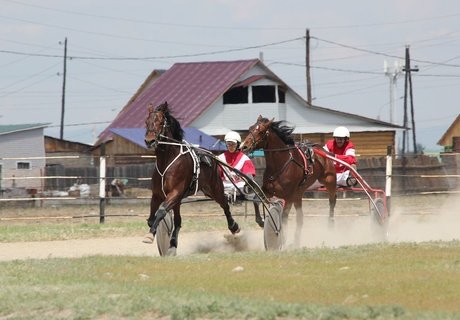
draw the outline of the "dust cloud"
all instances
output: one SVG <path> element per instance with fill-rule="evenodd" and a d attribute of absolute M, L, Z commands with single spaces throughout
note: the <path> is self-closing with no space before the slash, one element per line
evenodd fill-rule
<path fill-rule="evenodd" d="M 299 243 L 294 242 L 296 229 L 295 216 L 295 210 L 291 211 L 289 218 L 288 227 L 284 229 L 286 240 L 285 250 L 301 248 L 332 247 L 367 244 L 383 242 L 393 243 L 404 242 L 445 241 L 460 239 L 460 195 L 456 194 L 449 195 L 421 195 L 397 198 L 391 200 L 391 213 L 387 226 L 383 227 L 376 222 L 369 212 L 369 203 L 367 199 L 355 202 L 350 201 L 338 202 L 336 209 L 336 216 L 333 225 L 329 222 L 326 203 L 316 204 L 304 203 L 304 220 Z M 222 232 L 212 232 L 189 234 L 186 241 L 181 241 L 181 245 L 178 249 L 179 254 L 219 252 L 256 251 L 264 251 L 263 230 L 247 226 L 255 223 L 249 216 L 247 221 L 243 222 L 241 234 L 233 235 Z"/>

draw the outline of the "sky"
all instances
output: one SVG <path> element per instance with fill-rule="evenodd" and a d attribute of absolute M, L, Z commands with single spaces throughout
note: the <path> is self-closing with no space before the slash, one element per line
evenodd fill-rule
<path fill-rule="evenodd" d="M 411 60 L 411 73 L 414 113 L 412 118 L 410 109 L 411 99 L 407 100 L 407 118 L 409 125 L 414 121 L 417 142 L 428 151 L 441 150 L 438 141 L 460 112 L 458 101 L 460 86 L 460 2 L 455 0 L 325 0 L 321 1 L 229 0 L 170 0 L 166 1 L 146 0 L 85 0 L 73 1 L 51 0 L 0 0 L 0 124 L 50 123 L 44 134 L 59 138 L 62 113 L 63 85 L 65 79 L 64 139 L 92 144 L 100 133 L 115 117 L 153 70 L 167 69 L 177 62 L 220 61 L 261 58 L 268 67 L 301 96 L 306 98 L 306 29 L 310 31 L 310 54 L 312 98 L 315 105 L 403 125 L 404 115 L 405 72 L 394 67 L 398 64 L 403 65 L 407 46 Z M 67 43 L 66 75 L 64 79 L 64 64 L 65 38 Z M 393 81 L 393 97 L 390 90 Z"/>

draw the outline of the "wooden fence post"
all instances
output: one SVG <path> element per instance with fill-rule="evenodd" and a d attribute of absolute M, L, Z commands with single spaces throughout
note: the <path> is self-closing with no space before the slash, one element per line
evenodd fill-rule
<path fill-rule="evenodd" d="M 391 193 L 392 173 L 392 146 L 390 145 L 391 146 L 387 146 L 386 167 L 386 181 L 385 188 L 386 200 L 386 204 L 388 215 L 390 214 L 391 200 Z"/>
<path fill-rule="evenodd" d="M 100 208 L 100 218 L 99 220 L 101 224 L 105 222 L 105 198 L 106 194 L 105 190 L 106 186 L 106 164 L 105 147 L 105 143 L 103 143 L 100 148 L 99 180 L 99 186 Z"/>

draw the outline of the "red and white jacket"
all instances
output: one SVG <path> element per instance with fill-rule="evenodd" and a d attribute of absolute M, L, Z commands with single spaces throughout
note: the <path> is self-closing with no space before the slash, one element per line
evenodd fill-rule
<path fill-rule="evenodd" d="M 247 175 L 251 175 L 254 177 L 256 173 L 254 165 L 250 159 L 247 155 L 240 151 L 236 151 L 233 153 L 226 151 L 217 157 L 231 166 L 236 169 Z M 240 188 L 244 187 L 244 182 L 239 177 L 229 170 L 227 170 L 230 177 L 236 185 Z M 229 178 L 221 171 L 221 177 L 224 183 L 224 186 L 228 187 L 233 185 Z"/>
<path fill-rule="evenodd" d="M 325 150 L 335 154 L 337 158 L 351 165 L 357 164 L 355 152 L 356 153 L 354 144 L 349 140 L 346 142 L 342 148 L 338 147 L 333 138 L 326 143 L 324 147 Z M 340 173 L 344 172 L 348 170 L 345 166 L 337 162 L 335 162 L 336 173 Z"/>

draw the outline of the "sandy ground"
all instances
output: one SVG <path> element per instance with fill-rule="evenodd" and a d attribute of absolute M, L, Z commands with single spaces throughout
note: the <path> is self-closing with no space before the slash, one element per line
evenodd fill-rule
<path fill-rule="evenodd" d="M 383 233 L 381 228 L 377 227 L 369 215 L 363 214 L 354 214 L 356 205 L 352 203 L 338 202 L 342 209 L 338 211 L 334 226 L 330 227 L 326 214 L 315 214 L 314 205 L 304 205 L 305 216 L 300 243 L 300 247 L 332 247 L 380 242 L 385 241 L 392 243 L 403 242 L 416 242 L 436 240 L 447 241 L 460 238 L 460 195 L 444 196 L 426 196 L 414 197 L 406 201 L 392 201 L 392 211 L 387 231 Z M 78 257 L 94 255 L 121 255 L 144 256 L 159 256 L 156 244 L 142 244 L 142 234 L 130 237 L 56 241 L 20 242 L 0 243 L 0 261 L 7 261 L 32 258 L 41 259 L 56 257 Z M 214 252 L 228 252 L 244 250 L 263 251 L 263 230 L 244 230 L 236 236 L 232 236 L 227 232 L 181 232 L 179 240 L 178 255 L 187 255 L 195 253 Z M 292 211 L 287 232 L 287 244 L 285 250 L 289 250 L 294 247 L 295 216 Z"/>

